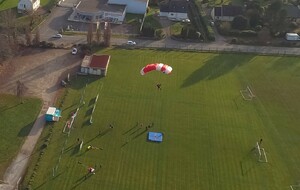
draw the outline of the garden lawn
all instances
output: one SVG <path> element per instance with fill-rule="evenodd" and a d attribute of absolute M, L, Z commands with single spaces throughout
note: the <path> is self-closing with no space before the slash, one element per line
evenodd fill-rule
<path fill-rule="evenodd" d="M 71 81 L 72 86 L 66 89 L 67 93 L 62 109 L 63 116 L 60 122 L 55 124 L 50 142 L 31 181 L 32 189 L 78 189 L 159 190 L 190 189 L 233 190 L 237 189 L 250 190 L 278 190 L 287 189 L 299 180 L 300 122 L 300 104 L 298 100 L 300 93 L 300 64 L 298 58 L 248 55 L 203 53 L 174 51 L 136 50 L 113 49 L 100 51 L 100 53 L 112 55 L 106 78 L 79 76 Z M 142 77 L 139 72 L 144 65 L 156 62 L 166 63 L 173 67 L 173 72 L 169 76 L 154 70 Z M 77 107 L 81 107 L 69 135 L 61 133 L 66 121 Z M 262 138 L 261 146 L 266 152 L 268 163 L 258 162 L 258 155 L 253 146 Z M 163 143 L 153 143 L 146 140 L 148 131 L 164 133 Z M 245 89 L 249 85 L 256 97 L 249 101 L 244 100 L 239 91 Z M 96 174 L 86 175 L 89 166 L 96 168 Z M 100 149 L 87 150 L 89 144 Z M 162 83 L 162 91 L 156 88 L 157 83 Z M 153 123 L 153 127 L 146 131 L 145 127 Z M 79 146 L 81 139 L 84 143 L 80 151 Z M 88 124 L 92 114 L 93 124 Z M 98 93 L 98 102 L 94 102 Z M 84 100 L 79 104 L 82 95 Z M 32 163 L 30 171 L 36 163 Z M 96 103 L 96 107 L 93 113 L 93 108 Z"/>
<path fill-rule="evenodd" d="M 17 7 L 17 5 L 19 1 L 20 0 L 3 0 L 0 4 L 0 11 L 12 8 Z"/>
<path fill-rule="evenodd" d="M 19 0 L 3 0 L 1 4 L 0 2 L 0 11 L 8 9 L 17 7 Z M 42 7 L 47 6 L 45 7 L 53 5 L 55 2 L 55 0 L 41 0 L 40 2 L 41 6 L 44 6 Z"/>
<path fill-rule="evenodd" d="M 26 137 L 29 133 L 41 108 L 41 100 L 34 98 L 25 98 L 23 104 L 21 104 L 19 98 L 11 95 L 6 95 L 0 94 L 0 132 L 1 130 L 0 137 L 0 176 L 2 176 L 5 170 L 15 156 L 23 142 Z"/>

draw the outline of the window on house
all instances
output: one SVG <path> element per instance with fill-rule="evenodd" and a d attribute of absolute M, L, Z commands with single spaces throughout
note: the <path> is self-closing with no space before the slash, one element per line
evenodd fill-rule
<path fill-rule="evenodd" d="M 24 3 L 24 8 L 26 8 L 26 5 Z"/>

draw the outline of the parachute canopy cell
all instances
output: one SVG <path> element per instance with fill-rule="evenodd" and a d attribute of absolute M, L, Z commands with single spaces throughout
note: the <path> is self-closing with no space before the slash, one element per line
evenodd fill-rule
<path fill-rule="evenodd" d="M 172 67 L 168 65 L 161 63 L 152 63 L 154 64 L 149 64 L 142 68 L 141 72 L 140 70 L 141 75 L 145 75 L 147 73 L 151 71 L 155 71 L 153 70 L 159 71 L 165 74 L 170 74 L 172 71 Z"/>

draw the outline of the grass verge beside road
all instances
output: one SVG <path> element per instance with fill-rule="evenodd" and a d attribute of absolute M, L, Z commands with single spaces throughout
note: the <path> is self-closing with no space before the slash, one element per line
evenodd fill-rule
<path fill-rule="evenodd" d="M 0 94 L 0 132 L 1 130 L 0 137 L 0 176 L 2 176 L 6 169 L 8 165 L 12 160 L 18 151 L 24 140 L 29 133 L 33 125 L 40 110 L 41 106 L 41 100 L 34 98 L 24 98 L 24 104 L 20 103 L 19 98 L 15 97 L 16 96 Z"/>
<path fill-rule="evenodd" d="M 18 4 L 19 0 L 2 0 L 4 1 L 0 2 L 0 11 L 13 8 L 16 8 Z M 41 0 L 40 3 L 42 7 L 46 8 L 50 8 L 56 4 L 57 0 Z"/>

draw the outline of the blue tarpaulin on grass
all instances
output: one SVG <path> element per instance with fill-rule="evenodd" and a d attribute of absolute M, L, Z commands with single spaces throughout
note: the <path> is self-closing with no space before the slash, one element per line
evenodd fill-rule
<path fill-rule="evenodd" d="M 149 132 L 148 135 L 148 139 L 149 141 L 158 142 L 162 142 L 163 140 L 163 133 L 157 132 Z"/>

